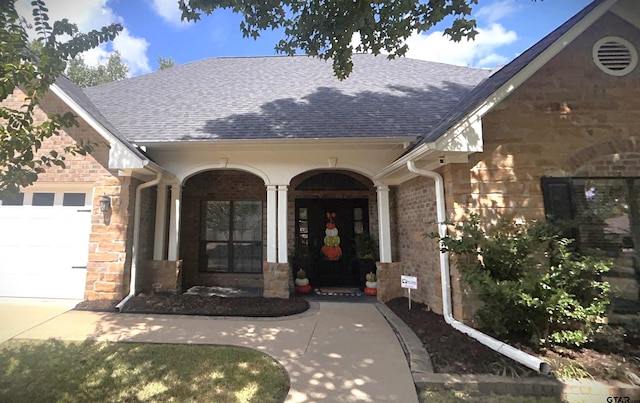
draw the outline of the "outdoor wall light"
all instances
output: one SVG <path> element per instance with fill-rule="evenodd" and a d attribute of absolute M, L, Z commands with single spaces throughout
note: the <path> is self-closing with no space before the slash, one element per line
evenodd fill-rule
<path fill-rule="evenodd" d="M 111 198 L 108 196 L 107 195 L 103 195 L 100 201 L 100 211 L 104 213 L 109 212 L 111 209 Z"/>

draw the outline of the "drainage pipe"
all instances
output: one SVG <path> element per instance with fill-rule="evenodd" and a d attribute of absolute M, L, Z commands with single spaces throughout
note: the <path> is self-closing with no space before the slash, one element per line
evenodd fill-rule
<path fill-rule="evenodd" d="M 458 331 L 464 333 L 499 353 L 508 357 L 522 364 L 527 367 L 535 370 L 542 374 L 547 375 L 551 372 L 548 364 L 534 356 L 524 352 L 485 334 L 456 320 L 452 314 L 450 275 L 449 258 L 448 253 L 441 250 L 440 255 L 441 280 L 443 307 L 443 315 L 446 322 Z M 431 178 L 435 180 L 436 200 L 436 205 L 439 237 L 445 237 L 447 232 L 444 187 L 444 182 L 442 176 L 436 172 L 418 169 L 412 159 L 407 162 L 407 167 L 409 171 L 418 175 Z"/>
<path fill-rule="evenodd" d="M 155 179 L 140 185 L 136 188 L 135 204 L 134 211 L 133 245 L 132 248 L 132 257 L 130 275 L 130 288 L 129 293 L 122 301 L 117 304 L 115 308 L 117 312 L 121 312 L 123 307 L 129 299 L 135 295 L 136 289 L 137 263 L 137 258 L 139 246 L 141 211 L 141 198 L 142 190 L 156 185 L 161 181 L 163 176 L 162 172 L 148 167 L 150 169 L 157 175 Z"/>

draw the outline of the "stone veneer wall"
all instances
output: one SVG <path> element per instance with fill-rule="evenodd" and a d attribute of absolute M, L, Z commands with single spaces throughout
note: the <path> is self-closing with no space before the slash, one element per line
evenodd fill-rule
<path fill-rule="evenodd" d="M 50 138 L 43 143 L 40 153 L 46 153 L 52 149 L 60 150 L 81 140 L 96 144 L 94 152 L 88 156 L 67 156 L 65 169 L 54 167 L 47 169 L 46 173 L 40 175 L 37 183 L 84 183 L 94 188 L 92 207 L 91 225 L 85 294 L 85 299 L 114 299 L 123 297 L 128 291 L 130 263 L 127 259 L 131 248 L 130 241 L 131 237 L 132 199 L 131 194 L 137 182 L 128 177 L 118 176 L 118 171 L 108 169 L 109 150 L 107 142 L 85 122 L 78 118 L 79 125 L 62 131 L 61 135 Z M 41 102 L 34 115 L 34 120 L 36 124 L 45 120 L 47 114 L 68 112 L 69 108 L 50 92 Z M 103 194 L 112 196 L 113 210 L 106 216 L 99 211 L 99 201 Z M 16 91 L 2 103 L 14 107 L 19 107 L 24 101 L 26 94 Z"/>
<path fill-rule="evenodd" d="M 254 274 L 236 273 L 214 273 L 200 272 L 198 266 L 202 202 L 206 200 L 258 200 L 263 202 L 263 261 L 266 261 L 266 188 L 263 180 L 253 174 L 236 170 L 212 170 L 195 175 L 186 181 L 182 193 L 182 218 L 180 236 L 180 256 L 183 261 L 183 288 L 188 288 L 195 285 L 214 285 L 236 287 L 263 287 L 263 273 Z"/>

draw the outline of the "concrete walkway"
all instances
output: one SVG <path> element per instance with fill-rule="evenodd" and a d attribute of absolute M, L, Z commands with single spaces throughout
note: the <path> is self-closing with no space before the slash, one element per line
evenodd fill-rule
<path fill-rule="evenodd" d="M 241 319 L 192 316 L 123 314 L 70 311 L 52 318 L 15 336 L 14 338 L 79 340 L 92 339 L 103 341 L 208 344 L 223 344 L 250 347 L 266 353 L 283 364 L 289 373 L 291 386 L 286 402 L 379 402 L 392 401 L 406 403 L 417 402 L 417 395 L 405 354 L 394 332 L 378 309 L 377 304 L 367 304 L 336 302 L 313 302 L 311 311 L 293 317 L 272 319 L 248 318 Z"/>

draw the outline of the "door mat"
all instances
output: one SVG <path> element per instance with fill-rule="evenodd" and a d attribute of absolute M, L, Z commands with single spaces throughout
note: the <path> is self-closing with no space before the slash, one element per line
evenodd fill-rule
<path fill-rule="evenodd" d="M 315 289 L 315 294 L 319 295 L 328 296 L 361 296 L 362 294 L 359 289 L 355 288 L 335 287 L 321 287 Z"/>

